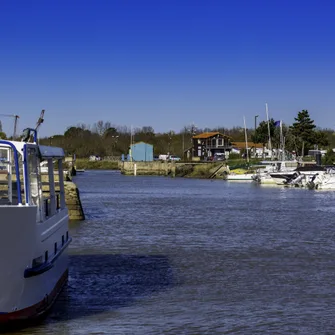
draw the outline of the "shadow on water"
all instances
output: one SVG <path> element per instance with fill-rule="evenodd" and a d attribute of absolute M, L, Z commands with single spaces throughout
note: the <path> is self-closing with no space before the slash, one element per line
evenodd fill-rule
<path fill-rule="evenodd" d="M 150 255 L 146 256 L 130 255 L 96 254 L 91 255 L 69 255 L 69 280 L 50 311 L 45 318 L 22 323 L 16 323 L 4 328 L 0 328 L 0 332 L 14 335 L 21 334 L 44 334 L 47 329 L 57 327 L 57 323 L 63 323 L 75 319 L 83 318 L 112 311 L 135 304 L 142 298 L 151 294 L 167 289 L 173 285 L 173 274 L 167 257 L 159 255 Z"/>
<path fill-rule="evenodd" d="M 64 321 L 110 311 L 131 305 L 136 302 L 140 298 L 165 289 L 173 285 L 173 274 L 167 257 L 159 255 L 142 256 L 132 255 L 118 255 L 102 254 L 98 255 L 70 255 L 70 264 L 69 281 L 67 286 L 62 292 L 45 322 Z"/>

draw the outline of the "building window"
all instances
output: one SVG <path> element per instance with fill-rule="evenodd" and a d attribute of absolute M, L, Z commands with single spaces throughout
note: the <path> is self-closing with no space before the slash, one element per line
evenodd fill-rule
<path fill-rule="evenodd" d="M 212 139 L 212 147 L 216 147 L 216 139 Z"/>
<path fill-rule="evenodd" d="M 223 146 L 223 140 L 224 139 L 220 138 L 218 140 L 218 146 Z"/>

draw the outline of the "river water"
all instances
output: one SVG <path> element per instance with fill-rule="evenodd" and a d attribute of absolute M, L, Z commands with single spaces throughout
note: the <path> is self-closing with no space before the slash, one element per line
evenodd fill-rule
<path fill-rule="evenodd" d="M 71 223 L 72 243 L 70 247 L 70 266 L 69 283 L 46 320 L 38 326 L 21 331 L 20 334 L 79 334 L 177 334 L 335 334 L 335 253 L 334 234 L 335 192 L 322 192 L 274 187 L 263 187 L 246 183 L 158 177 L 128 177 L 112 171 L 88 171 L 76 177 L 87 220 L 80 223 Z"/>

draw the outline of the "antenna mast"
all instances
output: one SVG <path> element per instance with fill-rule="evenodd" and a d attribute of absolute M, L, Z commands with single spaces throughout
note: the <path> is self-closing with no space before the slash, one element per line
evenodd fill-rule
<path fill-rule="evenodd" d="M 16 137 L 17 127 L 19 116 L 14 114 L 0 114 L 0 116 L 11 117 L 12 117 L 15 119 L 14 122 L 13 139 L 14 141 Z"/>
<path fill-rule="evenodd" d="M 245 116 L 242 118 L 244 119 L 244 123 L 245 137 L 246 153 L 247 161 L 249 164 L 249 157 L 248 148 L 247 133 L 246 123 Z"/>
<path fill-rule="evenodd" d="M 268 131 L 268 136 L 269 140 L 268 141 L 269 145 L 269 149 L 271 153 L 271 160 L 272 158 L 272 150 L 271 139 L 270 126 L 269 122 L 268 109 L 268 105 L 267 103 L 265 104 L 266 108 L 266 115 L 267 119 Z"/>

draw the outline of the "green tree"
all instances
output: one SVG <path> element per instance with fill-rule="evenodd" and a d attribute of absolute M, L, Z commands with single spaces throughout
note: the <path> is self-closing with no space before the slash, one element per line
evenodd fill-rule
<path fill-rule="evenodd" d="M 106 129 L 103 135 L 105 138 L 116 136 L 118 135 L 118 132 L 116 128 L 115 127 L 111 127 L 107 129 Z"/>
<path fill-rule="evenodd" d="M 260 143 L 264 146 L 263 147 L 269 142 L 269 133 L 268 122 L 266 121 L 261 121 L 255 131 L 251 138 L 254 143 Z M 275 129 L 274 120 L 272 119 L 269 120 L 270 133 L 271 139 L 274 137 Z"/>
<path fill-rule="evenodd" d="M 307 110 L 303 110 L 297 114 L 297 118 L 296 116 L 295 121 L 290 128 L 294 136 L 295 136 L 297 152 L 301 151 L 301 155 L 304 156 L 305 150 L 307 150 L 310 145 L 314 143 L 314 130 L 316 127 L 313 119 L 312 121 Z"/>
<path fill-rule="evenodd" d="M 332 149 L 328 149 L 328 150 L 324 157 L 323 158 L 323 164 L 326 165 L 333 165 L 335 161 L 335 153 Z"/>
<path fill-rule="evenodd" d="M 329 142 L 328 134 L 324 131 L 319 130 L 314 132 L 314 144 L 321 148 L 327 147 L 330 143 Z"/>
<path fill-rule="evenodd" d="M 0 132 L 0 139 L 7 139 L 7 137 L 5 133 L 1 131 Z"/>

